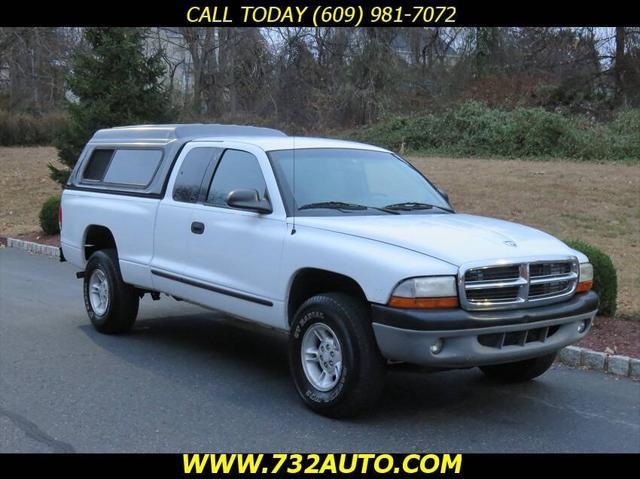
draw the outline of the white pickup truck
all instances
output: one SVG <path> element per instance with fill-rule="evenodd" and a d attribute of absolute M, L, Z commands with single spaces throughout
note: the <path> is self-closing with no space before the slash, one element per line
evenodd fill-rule
<path fill-rule="evenodd" d="M 380 393 L 387 364 L 408 363 L 434 370 L 479 367 L 487 375 L 503 381 L 529 380 L 549 369 L 559 349 L 580 339 L 588 332 L 599 300 L 591 290 L 593 271 L 586 256 L 544 232 L 509 222 L 454 212 L 446 196 L 408 162 L 389 151 L 371 145 L 328 139 L 292 137 L 271 129 L 225 125 L 150 125 L 99 130 L 85 147 L 63 193 L 60 212 L 62 257 L 82 270 L 86 311 L 97 331 L 122 334 L 133 326 L 141 297 L 147 292 L 157 299 L 161 293 L 287 332 L 291 373 L 301 399 L 314 411 L 333 417 L 354 415 L 372 404 Z"/>

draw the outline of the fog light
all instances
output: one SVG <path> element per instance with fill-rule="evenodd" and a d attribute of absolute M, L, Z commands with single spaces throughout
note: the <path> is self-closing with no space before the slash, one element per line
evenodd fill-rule
<path fill-rule="evenodd" d="M 431 353 L 435 355 L 440 353 L 443 347 L 443 343 L 442 339 L 437 339 L 430 348 Z"/>
<path fill-rule="evenodd" d="M 584 320 L 580 322 L 578 326 L 578 333 L 582 333 L 587 329 L 588 325 L 588 320 Z"/>

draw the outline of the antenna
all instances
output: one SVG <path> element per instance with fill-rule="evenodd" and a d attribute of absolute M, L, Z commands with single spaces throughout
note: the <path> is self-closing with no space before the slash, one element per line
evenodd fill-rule
<path fill-rule="evenodd" d="M 293 178 L 292 184 L 293 194 L 293 207 L 292 226 L 291 235 L 294 235 L 296 232 L 296 211 L 297 207 L 296 198 L 296 148 L 295 143 L 296 137 L 295 134 L 292 138 L 293 144 L 293 153 L 292 151 L 293 156 L 292 160 Z"/>

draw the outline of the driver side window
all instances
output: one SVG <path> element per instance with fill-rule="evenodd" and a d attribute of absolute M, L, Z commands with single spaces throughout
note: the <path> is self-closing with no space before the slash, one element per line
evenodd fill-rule
<path fill-rule="evenodd" d="M 267 198 L 267 187 L 258 161 L 256 157 L 250 153 L 238 150 L 226 150 L 214 174 L 207 196 L 207 203 L 217 206 L 227 207 L 226 200 L 228 195 L 232 190 L 241 189 L 248 189 L 257 190 L 260 200 Z"/>

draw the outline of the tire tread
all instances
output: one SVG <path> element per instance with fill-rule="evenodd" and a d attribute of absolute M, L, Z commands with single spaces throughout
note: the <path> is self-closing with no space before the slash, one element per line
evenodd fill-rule
<path fill-rule="evenodd" d="M 139 307 L 139 297 L 136 288 L 124 282 L 120 271 L 117 253 L 115 249 L 105 249 L 94 252 L 89 259 L 85 272 L 85 301 L 90 318 L 95 328 L 100 332 L 106 334 L 120 334 L 130 330 L 136 319 Z M 87 298 L 87 282 L 91 272 L 94 268 L 94 264 L 100 264 L 105 269 L 115 286 L 111 299 L 111 304 L 107 313 L 107 317 L 101 320 L 96 318 L 92 313 Z"/>
<path fill-rule="evenodd" d="M 349 324 L 345 325 L 350 334 L 350 338 L 359 354 L 358 367 L 353 383 L 344 398 L 339 402 L 328 406 L 315 404 L 302 397 L 310 408 L 323 415 L 336 418 L 350 417 L 364 413 L 374 405 L 383 390 L 385 373 L 384 362 L 376 344 L 366 304 L 347 294 L 338 292 L 320 294 L 310 298 L 301 305 L 294 317 L 299 318 L 301 313 L 310 307 L 321 305 L 338 312 L 339 316 Z M 290 354 L 291 361 L 297 360 L 298 352 L 293 350 Z"/>

